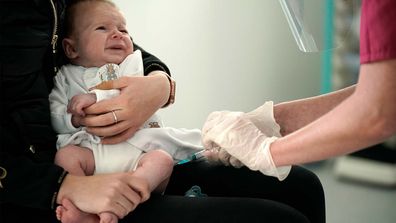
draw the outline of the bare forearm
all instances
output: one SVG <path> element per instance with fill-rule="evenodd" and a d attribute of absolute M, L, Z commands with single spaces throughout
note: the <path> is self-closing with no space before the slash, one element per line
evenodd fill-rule
<path fill-rule="evenodd" d="M 271 151 L 274 158 L 274 162 L 279 165 L 301 164 L 320 160 L 354 151 L 368 143 L 360 140 L 362 137 L 355 134 L 360 129 L 364 129 L 365 123 L 361 122 L 364 114 L 357 112 L 356 114 L 356 107 L 355 97 L 351 96 L 333 110 L 304 127 L 284 137 L 273 143 L 271 147 Z"/>
<path fill-rule="evenodd" d="M 157 90 L 153 92 L 153 94 L 157 94 L 156 99 L 158 102 L 159 107 L 162 107 L 167 101 L 169 97 L 170 87 L 168 79 L 166 75 L 163 71 L 152 71 L 147 77 L 151 79 L 152 84 L 154 87 L 155 85 Z"/>
<path fill-rule="evenodd" d="M 360 78 L 356 89 L 353 94 L 329 112 L 314 121 L 306 126 L 278 140 L 271 145 L 271 150 L 274 161 L 278 166 L 284 165 L 305 163 L 324 159 L 343 154 L 350 153 L 380 142 L 396 133 L 396 106 L 395 102 L 396 94 L 396 77 L 393 72 L 396 67 L 396 61 L 394 61 L 392 66 L 386 63 L 379 63 L 362 66 Z"/>
<path fill-rule="evenodd" d="M 335 107 L 344 100 L 348 97 L 354 92 L 355 86 L 353 86 L 334 92 L 328 94 L 304 99 L 281 103 L 274 106 L 274 114 L 276 122 L 281 126 L 281 134 L 284 136 L 289 134 L 303 127 L 317 119 L 322 116 Z"/>

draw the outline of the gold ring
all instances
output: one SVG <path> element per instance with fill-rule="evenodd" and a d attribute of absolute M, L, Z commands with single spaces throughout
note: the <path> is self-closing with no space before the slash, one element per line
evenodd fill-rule
<path fill-rule="evenodd" d="M 117 124 L 118 123 L 118 119 L 114 110 L 110 111 L 112 112 L 114 121 L 114 124 Z"/>

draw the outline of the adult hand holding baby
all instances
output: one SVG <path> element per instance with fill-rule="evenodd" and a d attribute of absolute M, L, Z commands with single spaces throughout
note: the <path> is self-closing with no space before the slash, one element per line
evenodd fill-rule
<path fill-rule="evenodd" d="M 100 90 L 119 89 L 121 94 L 111 99 L 100 101 L 90 106 L 84 110 L 86 115 L 80 122 L 87 127 L 87 131 L 95 135 L 105 137 L 101 140 L 103 144 L 115 144 L 124 141 L 132 136 L 143 124 L 143 123 L 168 101 L 170 88 L 169 81 L 165 73 L 161 71 L 154 71 L 146 76 L 122 77 L 116 80 L 108 81 L 105 87 Z"/>
<path fill-rule="evenodd" d="M 130 173 L 119 173 L 115 174 L 105 174 L 89 176 L 77 176 L 68 174 L 65 178 L 60 188 L 57 198 L 57 203 L 63 203 L 63 199 L 68 199 L 81 210 L 88 213 L 92 213 L 96 214 L 104 212 L 112 212 L 120 218 L 125 217 L 128 213 L 132 211 L 141 203 L 149 199 L 150 195 L 149 187 L 147 182 L 141 178 L 135 177 Z"/>

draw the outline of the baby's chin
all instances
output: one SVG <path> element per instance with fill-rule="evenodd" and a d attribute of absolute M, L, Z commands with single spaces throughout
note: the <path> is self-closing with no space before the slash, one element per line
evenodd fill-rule
<path fill-rule="evenodd" d="M 119 64 L 123 62 L 123 60 L 128 56 L 114 56 L 107 58 L 107 59 L 104 64 L 112 63 L 117 64 Z"/>
<path fill-rule="evenodd" d="M 92 64 L 90 64 L 92 65 L 87 67 L 101 67 L 107 64 L 117 64 L 117 65 L 121 64 L 123 60 L 119 59 L 107 59 L 109 60 L 101 61 L 99 63 L 99 61 Z"/>

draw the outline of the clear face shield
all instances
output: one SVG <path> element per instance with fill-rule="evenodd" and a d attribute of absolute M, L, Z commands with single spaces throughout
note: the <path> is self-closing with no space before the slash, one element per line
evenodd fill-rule
<path fill-rule="evenodd" d="M 342 7 L 342 4 L 349 4 L 356 5 L 358 0 L 335 0 L 337 1 L 329 0 L 278 0 L 286 17 L 294 38 L 299 48 L 303 52 L 318 52 L 335 48 L 341 46 L 346 39 L 352 28 L 352 24 L 345 21 L 341 21 L 342 25 L 337 23 L 337 15 L 335 12 L 335 7 Z M 349 15 L 354 15 L 353 9 L 357 7 L 345 7 L 348 11 Z M 338 25 L 337 33 L 334 32 L 334 25 Z"/>

